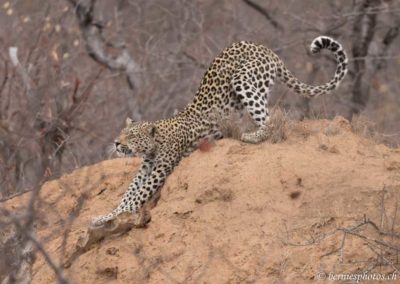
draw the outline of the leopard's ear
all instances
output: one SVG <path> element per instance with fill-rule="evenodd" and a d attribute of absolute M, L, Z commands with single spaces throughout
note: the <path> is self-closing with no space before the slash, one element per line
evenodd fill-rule
<path fill-rule="evenodd" d="M 132 119 L 128 117 L 126 120 L 126 124 L 127 126 L 134 123 L 134 121 Z"/>

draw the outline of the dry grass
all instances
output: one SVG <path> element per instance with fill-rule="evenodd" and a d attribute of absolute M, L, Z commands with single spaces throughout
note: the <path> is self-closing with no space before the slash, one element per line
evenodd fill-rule
<path fill-rule="evenodd" d="M 306 128 L 300 123 L 295 123 L 291 120 L 288 112 L 278 107 L 274 107 L 270 113 L 269 129 L 270 133 L 267 141 L 271 143 L 280 143 L 286 140 L 290 134 L 299 135 L 307 137 L 315 131 Z M 212 120 L 217 121 L 224 136 L 235 139 L 240 140 L 241 136 L 243 133 L 255 131 L 257 127 L 250 116 L 246 113 L 241 117 L 239 113 L 232 113 L 227 116 L 214 115 Z M 375 124 L 369 120 L 365 115 L 357 115 L 352 118 L 350 125 L 353 132 L 358 135 L 366 138 L 376 143 L 382 143 L 384 136 L 376 131 Z M 332 136 L 336 135 L 340 132 L 340 128 L 332 121 L 322 132 L 328 136 Z M 310 120 L 317 120 L 320 118 L 315 117 Z M 316 132 L 322 131 L 319 128 Z"/>
<path fill-rule="evenodd" d="M 271 126 L 271 130 L 270 128 L 271 133 L 268 139 L 271 143 L 279 143 L 285 141 L 287 138 L 287 134 L 288 128 L 290 124 L 289 121 L 290 121 L 287 112 L 286 112 L 280 108 L 273 108 L 271 112 L 270 122 Z"/>
<path fill-rule="evenodd" d="M 382 140 L 382 135 L 376 131 L 375 124 L 366 117 L 367 116 L 361 115 L 354 115 L 351 121 L 351 125 L 352 131 L 356 134 L 371 140 L 379 144 Z"/>
<path fill-rule="evenodd" d="M 248 132 L 255 131 L 257 128 L 250 116 L 246 112 L 241 118 L 239 113 L 233 113 L 225 117 L 217 117 L 218 124 L 224 136 L 240 140 L 242 134 Z M 268 141 L 272 143 L 278 143 L 286 140 L 287 136 L 287 125 L 289 120 L 286 112 L 281 109 L 276 107 L 271 110 L 270 119 L 270 133 Z"/>
<path fill-rule="evenodd" d="M 241 135 L 245 132 L 254 130 L 256 127 L 254 123 L 251 119 L 247 113 L 242 117 L 241 118 L 239 113 L 232 113 L 225 117 L 218 117 L 217 119 L 219 127 L 224 137 L 234 138 L 235 139 L 240 140 Z"/>

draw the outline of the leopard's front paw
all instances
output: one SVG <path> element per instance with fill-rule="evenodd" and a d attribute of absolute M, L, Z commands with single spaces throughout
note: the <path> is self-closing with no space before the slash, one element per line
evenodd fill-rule
<path fill-rule="evenodd" d="M 111 215 L 100 216 L 93 218 L 91 222 L 91 226 L 95 227 L 99 227 L 103 226 L 108 222 L 116 218 L 114 217 L 116 216 Z"/>
<path fill-rule="evenodd" d="M 95 227 L 99 227 L 103 225 L 104 225 L 105 222 L 103 221 L 101 217 L 103 216 L 92 218 L 91 222 L 91 226 Z"/>

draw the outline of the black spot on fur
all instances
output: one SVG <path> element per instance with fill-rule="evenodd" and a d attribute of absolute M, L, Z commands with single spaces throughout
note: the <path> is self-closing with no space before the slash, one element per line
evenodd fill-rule
<path fill-rule="evenodd" d="M 332 52 L 336 52 L 339 48 L 339 45 L 337 43 L 333 42 L 332 41 L 330 48 L 330 49 Z"/>
<path fill-rule="evenodd" d="M 323 48 L 325 48 L 329 47 L 331 41 L 329 40 L 331 39 L 326 38 L 322 38 L 322 42 Z"/>

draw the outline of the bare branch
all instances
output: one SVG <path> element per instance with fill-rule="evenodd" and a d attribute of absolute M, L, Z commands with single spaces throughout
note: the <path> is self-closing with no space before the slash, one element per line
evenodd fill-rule
<path fill-rule="evenodd" d="M 106 46 L 110 44 L 106 42 L 103 36 L 103 26 L 101 22 L 96 22 L 93 15 L 96 2 L 96 0 L 91 0 L 87 7 L 81 1 L 77 2 L 74 0 L 69 0 L 74 6 L 80 29 L 83 37 L 84 37 L 88 54 L 97 62 L 114 71 L 122 71 L 126 74 L 129 85 L 131 89 L 139 86 L 139 68 L 137 64 L 130 54 L 125 44 L 122 40 L 117 44 L 111 44 L 111 45 L 119 50 L 119 55 L 114 58 L 106 52 Z"/>
<path fill-rule="evenodd" d="M 29 95 L 31 96 L 33 95 L 32 90 L 32 82 L 28 74 L 28 73 L 21 64 L 18 58 L 18 48 L 16 47 L 10 47 L 9 50 L 9 56 L 11 61 L 13 65 L 19 73 L 26 88 Z"/>
<path fill-rule="evenodd" d="M 383 58 L 387 56 L 388 50 L 391 45 L 396 38 L 398 37 L 400 30 L 400 17 L 398 17 L 396 22 L 394 26 L 390 27 L 384 36 L 382 42 L 382 47 L 378 57 Z M 380 70 L 386 66 L 386 62 L 384 60 L 380 60 L 376 65 L 374 69 L 374 73 L 375 73 Z"/>
<path fill-rule="evenodd" d="M 4 62 L 4 77 L 0 85 L 0 96 L 1 96 L 9 78 L 8 69 L 8 63 L 5 59 Z"/>
<path fill-rule="evenodd" d="M 30 241 L 36 246 L 37 250 L 41 252 L 44 257 L 46 261 L 53 270 L 55 272 L 57 279 L 60 284 L 67 284 L 68 282 L 64 276 L 60 267 L 56 265 L 43 246 L 43 244 L 39 241 L 36 238 L 36 237 L 30 234 L 27 235 L 27 236 Z"/>
<path fill-rule="evenodd" d="M 21 191 L 14 194 L 10 195 L 0 198 L 0 203 L 3 202 L 5 202 L 19 196 L 31 191 L 32 190 L 24 190 L 26 191 Z"/>
<path fill-rule="evenodd" d="M 370 13 L 370 9 L 374 9 L 380 5 L 380 1 L 376 0 L 365 0 L 359 5 L 356 19 L 355 19 L 353 27 L 353 45 L 352 52 L 353 58 L 361 58 L 354 61 L 355 76 L 352 91 L 352 101 L 356 106 L 351 108 L 350 117 L 354 114 L 358 113 L 365 107 L 369 97 L 369 86 L 363 83 L 366 70 L 366 60 L 364 59 L 368 54 L 369 47 L 373 39 L 376 30 L 377 18 L 377 13 Z"/>
<path fill-rule="evenodd" d="M 256 3 L 255 3 L 250 0 L 242 0 L 243 2 L 264 16 L 269 22 L 273 27 L 279 30 L 284 31 L 284 27 L 275 19 L 273 18 L 267 10 Z"/>

